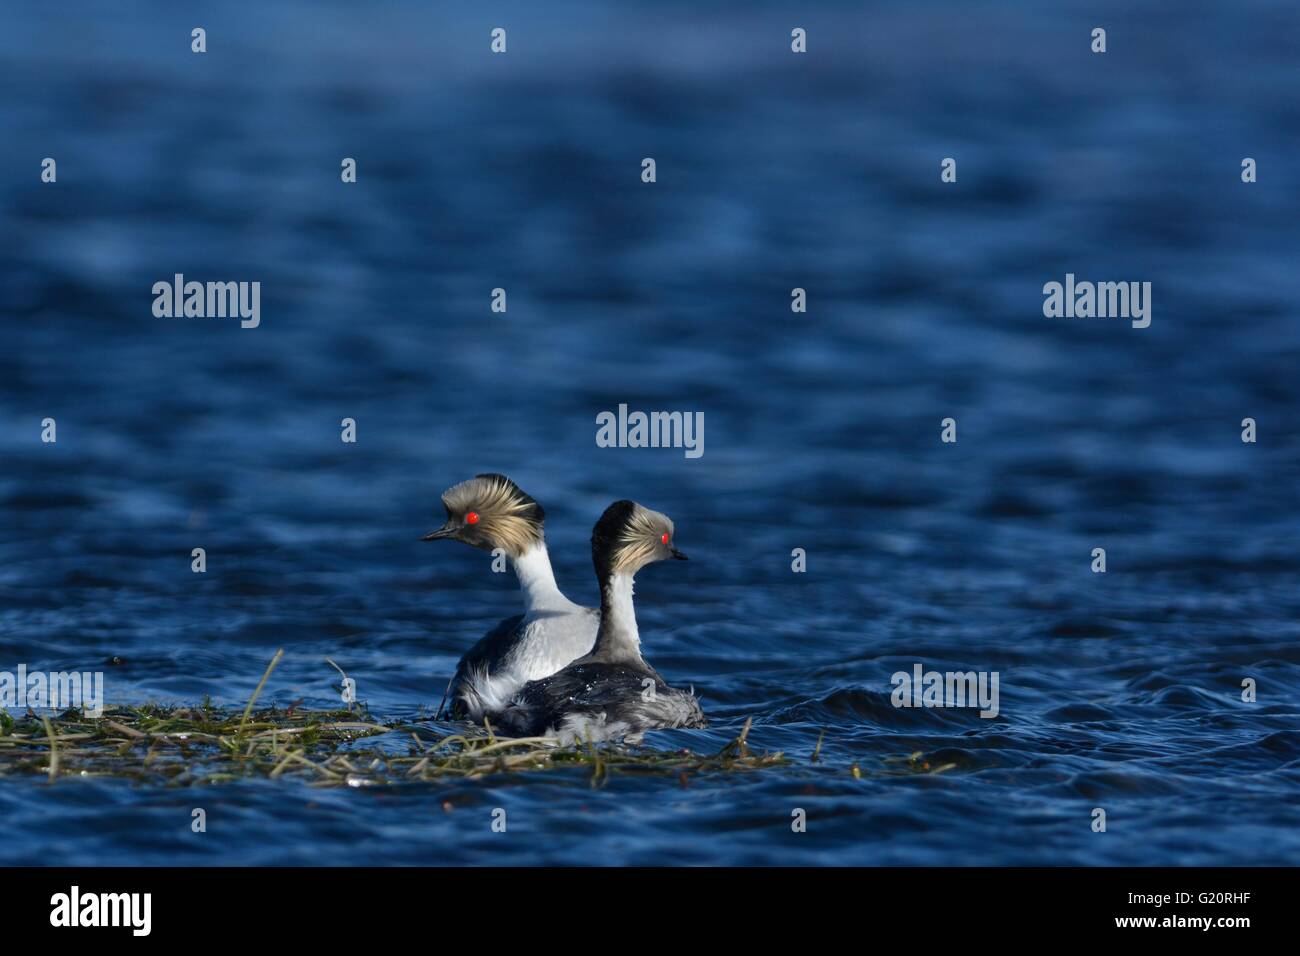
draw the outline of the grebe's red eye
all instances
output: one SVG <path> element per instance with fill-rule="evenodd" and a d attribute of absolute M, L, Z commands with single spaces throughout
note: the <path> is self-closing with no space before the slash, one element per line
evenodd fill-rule
<path fill-rule="evenodd" d="M 479 515 L 475 512 L 470 512 L 466 513 L 465 520 L 467 524 L 476 524 L 479 520 Z"/>
<path fill-rule="evenodd" d="M 670 537 L 668 533 L 663 533 L 661 540 L 664 545 L 668 545 Z"/>

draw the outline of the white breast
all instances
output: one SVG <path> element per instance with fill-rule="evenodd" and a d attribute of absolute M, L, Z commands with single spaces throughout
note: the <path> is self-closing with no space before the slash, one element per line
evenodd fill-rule
<path fill-rule="evenodd" d="M 566 608 L 537 609 L 529 613 L 522 622 L 513 646 L 501 659 L 471 670 L 466 676 L 460 695 L 471 717 L 476 722 L 503 710 L 518 691 L 528 682 L 550 676 L 591 650 L 598 630 L 599 614 L 578 605 L 569 604 Z"/>

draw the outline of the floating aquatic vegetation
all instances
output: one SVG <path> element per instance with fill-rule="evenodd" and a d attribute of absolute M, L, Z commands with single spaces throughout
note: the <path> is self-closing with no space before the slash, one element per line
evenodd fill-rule
<path fill-rule="evenodd" d="M 168 786 L 209 785 L 250 778 L 303 780 L 315 786 L 381 786 L 481 778 L 492 775 L 567 769 L 587 771 L 592 787 L 604 786 L 614 775 L 674 775 L 684 787 L 695 774 L 749 772 L 793 763 L 781 752 L 755 751 L 748 742 L 752 721 L 747 719 L 739 735 L 715 753 L 610 744 L 557 747 L 552 737 L 503 738 L 485 721 L 483 728 L 427 721 L 385 721 L 373 719 L 363 704 L 344 710 L 304 710 L 295 705 L 254 710 L 258 697 L 282 654 L 277 653 L 243 711 L 213 706 L 209 701 L 193 707 L 153 705 L 106 708 L 99 717 L 89 717 L 74 708 L 54 717 L 31 712 L 15 717 L 0 709 L 0 776 L 43 775 L 52 783 L 70 777 L 110 777 Z M 855 778 L 943 772 L 954 765 L 933 767 L 919 754 L 887 759 L 888 769 L 868 774 L 855 762 L 846 771 Z M 839 772 L 825 763 L 820 740 L 808 763 L 820 772 Z"/>
<path fill-rule="evenodd" d="M 787 762 L 781 753 L 752 752 L 745 739 L 749 729 L 715 754 L 603 745 L 557 748 L 552 738 L 498 738 L 489 727 L 436 735 L 437 724 L 381 723 L 348 711 L 313 711 L 274 708 L 240 713 L 206 705 L 196 708 L 148 706 L 106 709 L 100 718 L 88 718 L 73 710 L 53 718 L 30 714 L 5 721 L 0 734 L 0 775 L 42 774 L 52 782 L 66 777 L 114 777 L 175 786 L 210 784 L 248 778 L 300 778 L 321 786 L 375 786 L 565 768 L 588 768 L 593 786 L 603 785 L 615 773 L 687 774 L 757 770 Z M 404 752 L 393 752 L 393 735 L 409 739 Z M 387 737 L 386 747 L 365 746 L 365 738 Z"/>

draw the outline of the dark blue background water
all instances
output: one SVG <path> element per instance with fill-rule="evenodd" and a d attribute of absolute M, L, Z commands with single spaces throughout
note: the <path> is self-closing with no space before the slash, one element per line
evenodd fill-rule
<path fill-rule="evenodd" d="M 719 748 L 752 715 L 752 743 L 795 758 L 787 769 L 690 780 L 617 777 L 597 792 L 576 771 L 368 791 L 323 791 L 283 779 L 176 791 L 105 780 L 0 779 L 0 859 L 7 863 L 1288 863 L 1300 853 L 1300 745 L 1296 488 L 1300 391 L 1297 7 L 1278 3 L 1006 4 L 740 5 L 707 13 L 688 3 L 457 5 L 304 1 L 181 9 L 170 3 L 9 5 L 0 16 L 0 306 L 0 669 L 98 669 L 106 659 L 109 702 L 244 702 L 277 647 L 287 650 L 263 700 L 331 706 L 340 662 L 378 717 L 413 720 L 437 700 L 462 649 L 519 603 L 511 575 L 492 575 L 482 552 L 416 540 L 442 517 L 436 493 L 479 470 L 505 470 L 544 503 L 560 583 L 575 599 L 596 599 L 586 544 L 593 520 L 610 500 L 629 496 L 672 515 L 691 564 L 650 567 L 637 582 L 647 655 L 674 682 L 699 689 L 713 727 L 650 738 L 659 747 Z M 1001 673 L 1001 717 L 891 707 L 889 675 L 913 665 Z M 1043 318 L 1041 286 L 1065 276 L 1153 282 L 1153 325 Z M 153 318 L 151 285 L 179 271 L 194 279 L 262 281 L 262 324 Z M 596 448 L 594 417 L 618 406 L 705 412 L 705 454 Z M 882 777 L 883 759 L 919 750 L 958 767 L 937 777 Z M 810 54 L 789 53 L 791 27 L 808 28 Z M 510 31 L 506 56 L 487 52 L 493 26 Z M 1109 29 L 1109 53 L 1089 52 L 1091 27 Z M 358 158 L 359 183 L 339 182 L 341 157 Z M 958 444 L 939 443 L 939 420 L 958 419 Z M 790 313 L 791 287 L 808 289 L 808 314 Z M 190 833 L 191 807 L 207 808 L 209 833 Z M 208 54 L 188 51 L 193 26 L 208 29 Z M 57 185 L 38 182 L 44 156 L 59 161 Z M 958 184 L 939 183 L 944 156 L 958 158 Z M 208 574 L 190 573 L 191 548 L 208 549 Z M 791 548 L 808 549 L 808 573 L 790 573 Z M 1089 573 L 1092 548 L 1107 548 L 1109 572 Z M 58 420 L 58 444 L 38 441 L 43 417 Z M 1259 183 L 1240 182 L 1242 157 L 1259 161 Z M 495 286 L 508 289 L 508 314 L 488 311 Z M 642 157 L 657 158 L 658 183 L 640 183 Z M 341 418 L 358 420 L 358 443 L 339 441 Z M 509 833 L 488 830 L 496 806 L 508 809 Z M 1240 442 L 1245 416 L 1259 421 L 1259 443 Z M 808 833 L 791 833 L 793 807 L 808 810 Z M 1244 677 L 1258 680 L 1258 703 L 1239 700 Z M 1108 833 L 1089 829 L 1096 806 L 1108 810 Z M 822 763 L 807 761 L 824 728 Z"/>

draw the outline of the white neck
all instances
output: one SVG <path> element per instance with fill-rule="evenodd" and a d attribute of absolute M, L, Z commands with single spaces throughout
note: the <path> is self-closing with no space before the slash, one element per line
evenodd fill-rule
<path fill-rule="evenodd" d="M 641 662 L 639 635 L 633 603 L 633 575 L 625 573 L 614 573 L 607 581 L 602 589 L 601 619 L 593 656 L 606 661 L 637 663 Z"/>
<path fill-rule="evenodd" d="M 551 608 L 569 603 L 557 587 L 546 547 L 544 542 L 539 542 L 514 560 L 513 564 L 523 595 L 526 614 L 538 609 Z"/>

